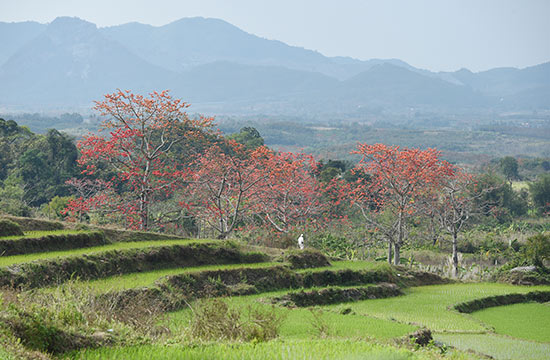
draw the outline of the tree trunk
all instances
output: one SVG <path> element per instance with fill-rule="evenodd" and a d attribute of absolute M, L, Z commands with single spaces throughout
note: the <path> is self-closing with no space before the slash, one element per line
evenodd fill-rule
<path fill-rule="evenodd" d="M 392 250 L 393 242 L 391 241 L 388 242 L 388 247 L 387 260 L 389 264 L 392 264 L 392 256 L 393 258 Z"/>
<path fill-rule="evenodd" d="M 143 230 L 147 230 L 148 228 L 148 195 L 147 191 L 143 191 L 140 197 L 140 229 Z"/>
<path fill-rule="evenodd" d="M 403 212 L 405 210 L 401 210 L 399 214 L 397 239 L 394 244 L 395 251 L 394 260 L 394 265 L 400 265 L 400 247 L 403 242 L 404 233 L 403 226 L 404 221 Z"/>
<path fill-rule="evenodd" d="M 452 250 L 452 275 L 455 279 L 458 275 L 458 259 L 457 240 L 457 234 L 456 231 L 453 235 Z"/>
<path fill-rule="evenodd" d="M 394 265 L 400 265 L 400 244 L 397 242 L 395 242 L 394 245 L 395 250 L 394 261 Z"/>

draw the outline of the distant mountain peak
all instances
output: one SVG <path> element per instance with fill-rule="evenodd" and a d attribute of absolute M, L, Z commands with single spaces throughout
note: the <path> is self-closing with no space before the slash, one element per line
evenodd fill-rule
<path fill-rule="evenodd" d="M 49 24 L 48 29 L 53 29 L 53 30 L 70 28 L 75 29 L 79 29 L 94 30 L 98 27 L 94 24 L 85 20 L 75 17 L 62 16 L 56 18 Z"/>
<path fill-rule="evenodd" d="M 92 36 L 98 35 L 97 26 L 94 24 L 76 17 L 58 17 L 48 25 L 45 33 L 53 39 L 62 40 L 60 41 L 68 40 L 72 42 L 84 41 Z"/>

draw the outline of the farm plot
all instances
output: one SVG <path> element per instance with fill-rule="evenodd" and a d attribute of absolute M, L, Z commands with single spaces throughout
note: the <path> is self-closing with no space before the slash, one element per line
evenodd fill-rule
<path fill-rule="evenodd" d="M 435 340 L 439 341 L 465 351 L 474 351 L 478 353 L 487 355 L 500 360 L 514 360 L 518 359 L 527 360 L 545 360 L 549 359 L 550 349 L 550 344 L 546 343 L 540 343 L 491 334 L 442 334 L 435 334 Z"/>
<path fill-rule="evenodd" d="M 198 346 L 184 346 L 180 345 L 170 346 L 153 345 L 122 348 L 88 350 L 74 355 L 73 359 L 91 360 L 108 359 L 119 360 L 132 359 L 136 360 L 147 359 L 170 360 L 174 359 L 183 360 L 223 359 L 230 360 L 287 360 L 291 359 L 312 360 L 368 359 L 373 360 L 409 360 L 436 359 L 432 354 L 412 351 L 404 349 L 398 349 L 394 347 L 353 340 L 332 339 L 288 340 L 284 339 L 261 343 L 215 343 Z M 465 355 L 458 357 L 452 357 L 452 359 L 472 359 Z"/>
<path fill-rule="evenodd" d="M 268 262 L 262 262 L 260 263 L 242 264 L 212 265 L 200 266 L 185 268 L 174 268 L 162 269 L 145 272 L 126 274 L 106 278 L 87 281 L 77 282 L 76 286 L 88 287 L 96 291 L 101 292 L 125 290 L 135 288 L 153 286 L 157 280 L 163 277 L 191 273 L 195 273 L 204 271 L 221 270 L 228 270 L 242 268 L 265 268 L 277 265 L 280 263 Z"/>
<path fill-rule="evenodd" d="M 62 269 L 67 272 L 65 281 L 77 274 L 70 285 L 102 296 L 108 293 L 127 294 L 130 300 L 133 294 L 158 296 L 150 301 L 174 299 L 182 306 L 165 307 L 162 311 L 173 310 L 158 319 L 160 328 L 166 331 L 159 339 L 150 339 L 149 345 L 88 349 L 65 355 L 77 359 L 216 359 L 330 359 L 353 358 L 394 359 L 471 359 L 479 356 L 448 349 L 446 355 L 441 355 L 439 349 L 414 350 L 395 346 L 395 339 L 401 344 L 408 344 L 410 334 L 422 327 L 432 329 L 436 340 L 463 350 L 472 350 L 500 359 L 517 358 L 516 354 L 524 354 L 522 358 L 543 359 L 549 352 L 550 343 L 547 326 L 550 306 L 542 304 L 524 304 L 488 309 L 470 314 L 462 314 L 452 308 L 455 304 L 496 295 L 550 290 L 550 286 L 525 287 L 491 283 L 448 283 L 434 275 L 389 266 L 383 263 L 359 261 L 333 261 L 332 265 L 306 269 L 293 269 L 290 263 L 272 262 L 265 254 L 245 252 L 235 244 L 206 240 L 173 239 L 135 242 L 118 242 L 98 246 L 0 257 L 1 277 L 20 277 L 21 283 L 33 287 L 51 286 L 53 282 L 43 282 L 44 275 L 52 276 Z M 238 343 L 222 340 L 212 343 L 197 340 L 189 333 L 195 309 L 207 300 L 201 297 L 231 295 L 222 300 L 231 309 L 237 309 L 242 319 L 251 319 L 254 313 L 270 312 L 281 320 L 277 339 L 265 342 Z M 440 285 L 415 286 L 410 285 L 440 283 Z M 314 300 L 323 296 L 330 297 L 321 301 Z M 48 287 L 45 292 L 61 288 Z M 524 317 L 529 312 L 533 318 Z"/>
<path fill-rule="evenodd" d="M 539 290 L 550 290 L 550 286 L 537 286 L 531 287 L 510 285 L 494 283 L 459 283 L 454 284 L 413 287 L 404 289 L 405 296 L 382 299 L 369 300 L 353 303 L 351 307 L 357 314 L 366 314 L 383 319 L 394 319 L 403 323 L 416 324 L 427 327 L 433 331 L 440 332 L 447 331 L 470 332 L 485 332 L 489 328 L 476 319 L 449 309 L 455 304 L 475 299 L 496 295 L 511 293 L 524 293 Z M 332 305 L 327 308 L 337 311 L 341 309 L 343 305 Z"/>
<path fill-rule="evenodd" d="M 40 260 L 47 259 L 68 257 L 72 256 L 89 255 L 114 250 L 120 250 L 144 248 L 189 244 L 199 242 L 207 242 L 204 240 L 198 240 L 181 239 L 177 240 L 161 240 L 149 241 L 127 242 L 123 242 L 91 247 L 57 251 L 9 256 L 4 256 L 0 257 L 0 267 Z"/>
<path fill-rule="evenodd" d="M 481 321 L 488 326 L 494 328 L 495 333 L 510 336 L 521 339 L 550 343 L 550 305 L 546 304 L 531 303 L 525 304 L 518 304 L 488 308 L 483 310 L 472 313 L 473 317 Z"/>

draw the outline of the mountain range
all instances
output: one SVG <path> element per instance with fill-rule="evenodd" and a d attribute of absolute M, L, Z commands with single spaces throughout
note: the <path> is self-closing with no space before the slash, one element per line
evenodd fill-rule
<path fill-rule="evenodd" d="M 550 109 L 550 62 L 522 69 L 500 68 L 476 73 L 463 69 L 453 72 L 434 72 L 416 68 L 398 59 L 374 59 L 365 61 L 344 57 L 327 57 L 317 52 L 258 37 L 219 19 L 185 18 L 160 27 L 136 23 L 101 28 L 80 18 L 60 17 L 48 24 L 32 22 L 0 23 L 0 109 L 21 110 L 90 108 L 93 101 L 118 88 L 142 92 L 171 89 L 174 95 L 192 103 L 196 109 L 220 113 L 279 113 L 352 112 L 359 108 L 380 108 L 393 111 L 403 111 L 414 108 L 451 112 L 478 111 L 514 111 Z"/>

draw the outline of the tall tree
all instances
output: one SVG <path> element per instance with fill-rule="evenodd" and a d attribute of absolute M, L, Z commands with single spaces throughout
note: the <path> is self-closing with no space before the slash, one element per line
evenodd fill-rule
<path fill-rule="evenodd" d="M 320 185 L 313 173 L 317 167 L 317 163 L 310 155 L 281 152 L 270 157 L 268 166 L 266 167 L 267 173 L 265 184 L 255 198 L 255 205 L 257 213 L 263 217 L 268 225 L 277 232 L 286 233 L 307 220 L 315 220 L 323 211 L 327 205 L 323 200 Z"/>
<path fill-rule="evenodd" d="M 452 240 L 452 274 L 454 278 L 458 275 L 458 236 L 473 215 L 478 212 L 476 200 L 482 196 L 483 192 L 472 192 L 472 189 L 475 185 L 475 180 L 473 176 L 459 169 L 455 169 L 455 171 L 439 178 L 439 183 L 432 190 L 423 197 L 426 207 L 426 213 L 437 220 L 441 229 L 451 236 Z"/>
<path fill-rule="evenodd" d="M 543 174 L 538 177 L 537 181 L 529 184 L 529 189 L 533 203 L 537 211 L 542 215 L 550 215 L 550 174 Z"/>
<path fill-rule="evenodd" d="M 108 136 L 91 134 L 86 136 L 78 145 L 81 152 L 80 165 L 84 167 L 83 174 L 92 175 L 99 164 L 110 170 L 116 172 L 118 181 L 124 184 L 128 204 L 118 207 L 119 211 L 135 215 L 134 226 L 146 230 L 149 226 L 149 205 L 158 196 L 172 192 L 179 184 L 188 167 L 170 151 L 178 144 L 195 141 L 211 129 L 212 118 L 190 118 L 185 111 L 189 105 L 181 100 L 172 98 L 167 91 L 154 92 L 146 96 L 119 90 L 113 93 L 105 95 L 104 101 L 97 101 L 94 108 L 105 118 L 101 125 L 101 130 L 108 131 Z"/>
<path fill-rule="evenodd" d="M 226 238 L 244 218 L 250 214 L 253 202 L 252 198 L 258 195 L 259 189 L 265 184 L 267 159 L 272 156 L 270 150 L 263 146 L 252 149 L 248 149 L 243 145 L 229 139 L 225 147 L 214 145 L 209 149 L 196 161 L 195 170 L 189 179 L 189 186 L 186 190 L 187 199 L 181 202 L 185 208 L 197 217 L 207 222 L 209 226 L 217 231 L 220 239 Z"/>
<path fill-rule="evenodd" d="M 503 157 L 505 158 L 500 159 L 500 167 L 501 171 L 506 178 L 510 183 L 514 180 L 519 178 L 518 167 L 518 162 L 516 158 L 509 156 Z"/>
<path fill-rule="evenodd" d="M 400 264 L 400 250 L 405 240 L 409 219 L 419 212 L 417 200 L 421 195 L 437 184 L 438 179 L 453 172 L 453 168 L 446 162 L 439 160 L 440 152 L 434 149 L 425 150 L 402 148 L 397 146 L 359 144 L 357 149 L 351 153 L 360 155 L 361 159 L 355 169 L 356 173 L 362 174 L 356 182 L 352 192 L 353 203 L 359 208 L 368 226 L 382 232 L 388 242 L 388 261 L 391 262 L 393 244 L 394 256 L 394 264 Z"/>

